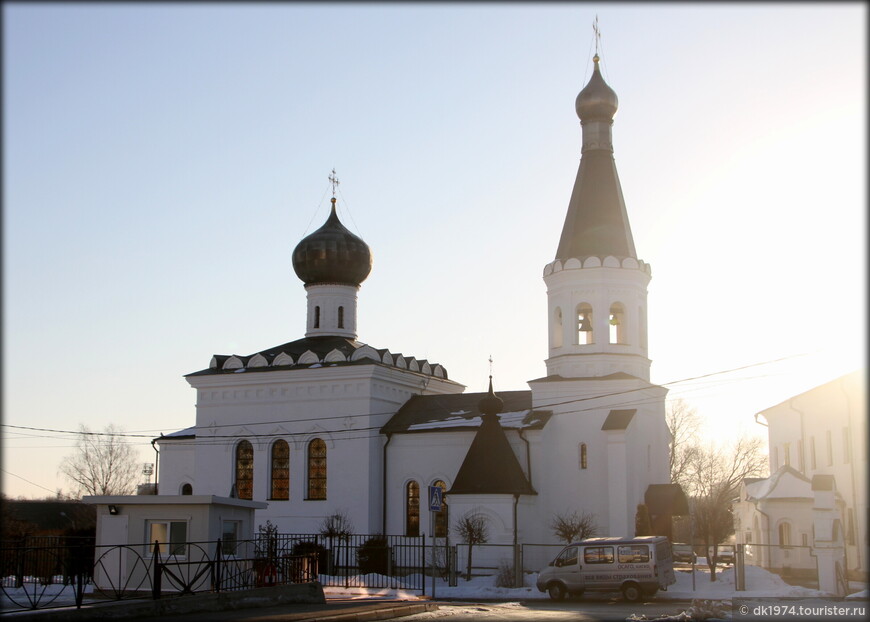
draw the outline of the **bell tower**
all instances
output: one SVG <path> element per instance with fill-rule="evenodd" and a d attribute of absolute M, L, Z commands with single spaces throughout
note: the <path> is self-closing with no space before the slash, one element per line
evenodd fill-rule
<path fill-rule="evenodd" d="M 612 124 L 619 103 L 616 94 L 605 82 L 599 67 L 599 57 L 596 52 L 592 77 L 577 97 L 575 107 L 582 126 L 581 158 L 555 259 L 545 266 L 543 276 L 547 287 L 549 342 L 546 375 L 567 378 L 599 377 L 621 372 L 648 381 L 650 365 L 647 344 L 647 285 L 651 277 L 650 267 L 637 257 L 613 155 Z"/>

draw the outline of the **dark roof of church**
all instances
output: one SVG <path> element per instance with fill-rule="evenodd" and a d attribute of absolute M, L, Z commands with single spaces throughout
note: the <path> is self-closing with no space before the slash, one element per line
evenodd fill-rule
<path fill-rule="evenodd" d="M 568 209 L 555 259 L 581 258 L 595 256 L 637 257 L 615 164 L 612 153 L 602 150 L 594 150 L 583 154 Z"/>
<path fill-rule="evenodd" d="M 611 410 L 603 423 L 601 430 L 625 430 L 629 425 L 637 409 L 625 409 L 623 410 Z"/>
<path fill-rule="evenodd" d="M 478 402 L 478 410 L 482 411 L 482 422 L 474 437 L 467 453 L 451 487 L 447 494 L 536 494 L 522 469 L 500 423 L 498 414 L 504 406 L 504 400 L 493 393 L 491 378 L 489 390 Z"/>
<path fill-rule="evenodd" d="M 315 367 L 372 364 L 384 365 L 400 368 L 411 372 L 434 376 L 448 380 L 447 371 L 441 365 L 390 351 L 386 349 L 377 349 L 360 341 L 338 336 L 315 336 L 300 339 L 244 356 L 240 355 L 214 354 L 211 360 L 209 368 L 185 375 L 194 376 L 238 373 L 242 370 L 251 373 Z"/>
<path fill-rule="evenodd" d="M 443 395 L 413 395 L 382 428 L 380 433 L 401 433 L 472 430 L 480 427 L 482 414 L 479 409 L 480 400 L 488 395 L 484 392 Z M 533 410 L 531 390 L 499 392 L 498 396 L 503 400 L 502 425 L 507 428 L 538 429 L 543 428 L 551 415 L 550 411 Z"/>

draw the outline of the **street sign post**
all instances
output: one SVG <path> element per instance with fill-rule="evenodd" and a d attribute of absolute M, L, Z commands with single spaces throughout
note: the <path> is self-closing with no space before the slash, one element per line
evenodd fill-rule
<path fill-rule="evenodd" d="M 443 491 L 441 487 L 437 486 L 428 486 L 428 493 L 430 516 L 430 534 L 432 538 L 432 553 L 431 562 L 432 584 L 432 598 L 435 599 L 435 579 L 436 575 L 435 560 L 435 518 L 435 513 L 441 511 L 443 503 Z"/>

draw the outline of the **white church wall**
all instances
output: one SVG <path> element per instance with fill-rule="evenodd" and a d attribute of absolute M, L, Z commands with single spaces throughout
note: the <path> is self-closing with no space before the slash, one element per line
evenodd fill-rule
<path fill-rule="evenodd" d="M 866 390 L 863 371 L 852 373 L 810 390 L 763 411 L 768 427 L 769 457 L 771 472 L 787 463 L 810 479 L 817 474 L 834 475 L 837 489 L 845 502 L 843 524 L 846 531 L 847 559 L 850 568 L 858 568 L 867 573 L 868 538 L 867 447 L 867 423 Z"/>
<path fill-rule="evenodd" d="M 194 484 L 195 478 L 195 439 L 185 439 L 161 442 L 159 446 L 158 483 L 158 494 L 163 495 L 180 495 L 182 486 L 186 483 Z M 192 494 L 199 494 L 194 486 Z"/>

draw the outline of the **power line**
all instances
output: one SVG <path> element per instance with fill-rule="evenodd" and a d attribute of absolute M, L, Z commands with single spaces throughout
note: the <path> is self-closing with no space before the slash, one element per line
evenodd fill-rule
<path fill-rule="evenodd" d="M 0 468 L 0 471 L 7 474 L 22 480 L 34 486 L 41 488 L 55 494 L 58 492 L 56 490 L 52 490 L 39 484 L 37 484 L 18 475 L 10 472 L 4 469 Z"/>

